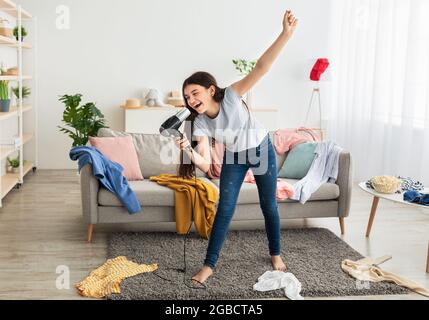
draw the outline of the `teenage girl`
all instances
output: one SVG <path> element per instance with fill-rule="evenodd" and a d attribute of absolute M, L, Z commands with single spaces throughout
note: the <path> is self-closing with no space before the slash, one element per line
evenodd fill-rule
<path fill-rule="evenodd" d="M 196 282 L 203 283 L 212 275 L 225 239 L 227 235 L 228 228 L 236 207 L 237 199 L 245 176 L 250 167 L 253 171 L 259 194 L 260 204 L 264 217 L 272 265 L 275 270 L 285 271 L 286 267 L 280 255 L 280 221 L 276 196 L 277 172 L 274 150 L 267 131 L 242 104 L 242 98 L 270 69 L 273 63 L 295 31 L 298 21 L 289 9 L 283 16 L 283 30 L 275 41 L 260 58 L 252 72 L 244 78 L 224 89 L 219 88 L 214 77 L 205 72 L 197 72 L 183 82 L 183 95 L 185 99 L 185 106 L 191 111 L 191 115 L 188 119 L 191 123 L 192 145 L 186 137 L 176 139 L 176 144 L 182 151 L 181 163 L 179 169 L 179 175 L 188 178 L 192 177 L 195 166 L 204 172 L 208 172 L 210 164 L 210 137 L 225 144 L 225 152 L 221 170 L 219 190 L 219 201 L 215 218 L 209 240 L 207 252 L 203 267 L 192 279 Z"/>

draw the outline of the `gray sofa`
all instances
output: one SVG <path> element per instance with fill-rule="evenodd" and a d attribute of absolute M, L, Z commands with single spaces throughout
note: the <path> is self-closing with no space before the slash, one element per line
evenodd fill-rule
<path fill-rule="evenodd" d="M 179 156 L 179 151 L 172 140 L 157 134 L 130 134 L 102 128 L 98 133 L 98 137 L 106 137 L 132 135 L 139 159 L 140 168 L 145 179 L 141 181 L 129 181 L 130 186 L 136 194 L 142 206 L 142 212 L 131 216 L 120 202 L 116 196 L 100 186 L 98 181 L 92 174 L 92 168 L 90 164 L 83 168 L 80 175 L 83 217 L 88 226 L 88 242 L 92 239 L 94 225 L 99 224 L 126 223 L 140 223 L 151 224 L 151 229 L 156 231 L 159 222 L 173 222 L 171 231 L 175 231 L 175 200 L 174 191 L 149 180 L 150 176 L 158 175 L 164 173 L 176 173 Z M 338 178 L 335 184 L 331 183 L 325 183 L 317 190 L 305 204 L 292 200 L 278 201 L 280 219 L 334 217 L 339 218 L 341 233 L 344 234 L 344 218 L 349 215 L 352 185 L 352 160 L 349 152 L 343 151 L 340 156 Z M 263 220 L 256 184 L 243 183 L 239 196 L 233 221 Z M 219 179 L 208 179 L 202 171 L 197 170 L 197 177 L 219 186 Z M 280 169 L 287 155 L 280 155 L 276 154 L 278 171 Z M 285 179 L 292 184 L 298 180 Z M 273 132 L 269 133 L 273 140 Z"/>

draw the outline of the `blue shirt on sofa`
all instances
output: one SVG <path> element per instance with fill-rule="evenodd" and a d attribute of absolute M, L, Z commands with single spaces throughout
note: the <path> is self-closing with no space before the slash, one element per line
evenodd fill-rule
<path fill-rule="evenodd" d="M 70 154 L 70 158 L 74 161 L 78 160 L 78 167 L 79 173 L 85 165 L 90 164 L 92 165 L 93 174 L 106 189 L 115 194 L 131 215 L 141 211 L 141 206 L 133 190 L 129 186 L 127 179 L 123 175 L 123 167 L 119 164 L 108 159 L 95 147 L 79 146 L 71 149 Z"/>

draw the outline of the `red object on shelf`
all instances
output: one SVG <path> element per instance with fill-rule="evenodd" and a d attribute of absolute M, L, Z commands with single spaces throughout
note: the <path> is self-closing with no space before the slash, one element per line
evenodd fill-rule
<path fill-rule="evenodd" d="M 329 63 L 328 59 L 324 58 L 319 58 L 316 62 L 311 71 L 310 75 L 310 79 L 314 81 L 319 81 L 321 76 L 326 70 L 328 67 L 330 63 Z"/>

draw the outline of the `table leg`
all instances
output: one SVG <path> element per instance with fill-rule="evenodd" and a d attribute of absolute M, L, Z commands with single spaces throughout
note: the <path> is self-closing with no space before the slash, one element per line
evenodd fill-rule
<path fill-rule="evenodd" d="M 367 237 L 369 237 L 374 219 L 379 201 L 380 198 L 375 196 L 374 196 L 372 204 L 371 211 L 367 227 L 366 236 Z"/>

